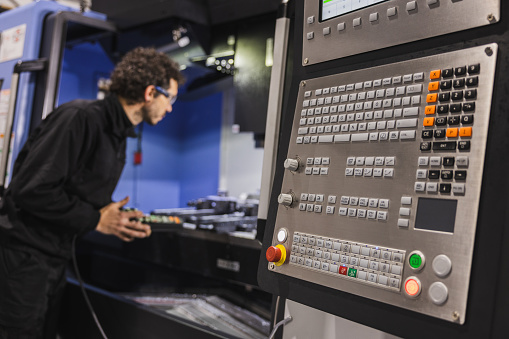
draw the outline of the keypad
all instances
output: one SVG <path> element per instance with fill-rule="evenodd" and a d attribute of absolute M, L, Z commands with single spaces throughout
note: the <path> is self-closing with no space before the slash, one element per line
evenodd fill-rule
<path fill-rule="evenodd" d="M 292 241 L 290 257 L 290 264 L 313 270 L 321 274 L 327 274 L 357 282 L 391 290 L 400 291 L 406 251 L 369 244 L 355 242 L 342 239 L 322 237 L 317 235 L 295 232 Z"/>

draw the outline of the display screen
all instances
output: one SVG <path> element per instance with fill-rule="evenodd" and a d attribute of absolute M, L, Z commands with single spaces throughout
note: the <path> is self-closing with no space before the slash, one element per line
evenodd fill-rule
<path fill-rule="evenodd" d="M 419 198 L 415 223 L 415 229 L 422 229 L 454 233 L 454 230 L 457 206 L 457 200 L 434 199 L 428 198 Z"/>
<path fill-rule="evenodd" d="M 351 12 L 356 11 L 375 4 L 390 0 L 321 0 L 321 20 L 324 21 L 331 18 L 346 14 Z"/>

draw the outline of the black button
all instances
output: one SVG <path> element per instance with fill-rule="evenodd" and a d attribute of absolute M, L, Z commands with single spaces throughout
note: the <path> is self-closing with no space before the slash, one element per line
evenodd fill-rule
<path fill-rule="evenodd" d="M 443 102 L 445 101 L 449 101 L 450 99 L 450 92 L 445 92 L 447 93 L 440 93 L 438 97 L 439 101 Z"/>
<path fill-rule="evenodd" d="M 452 68 L 450 68 L 442 70 L 442 76 L 443 78 L 447 78 L 452 77 L 454 73 Z"/>
<path fill-rule="evenodd" d="M 441 81 L 440 85 L 440 89 L 443 90 L 447 90 L 452 88 L 452 82 L 451 80 L 447 80 L 445 81 Z"/>
<path fill-rule="evenodd" d="M 466 85 L 469 87 L 473 87 L 478 85 L 478 77 L 471 77 L 466 80 Z"/>
<path fill-rule="evenodd" d="M 444 129 L 438 129 L 434 131 L 434 137 L 437 138 L 444 138 L 446 134 L 446 130 Z"/>
<path fill-rule="evenodd" d="M 440 175 L 440 170 L 430 170 L 428 173 L 428 178 L 431 179 L 439 179 Z"/>
<path fill-rule="evenodd" d="M 466 74 L 466 66 L 461 66 L 463 67 L 459 67 L 455 68 L 455 75 L 458 76 L 462 76 Z"/>
<path fill-rule="evenodd" d="M 470 141 L 460 141 L 458 144 L 458 149 L 462 151 L 469 151 L 470 149 Z"/>
<path fill-rule="evenodd" d="M 448 167 L 453 166 L 454 166 L 455 160 L 455 158 L 453 157 L 444 157 L 443 160 L 443 165 Z"/>
<path fill-rule="evenodd" d="M 449 111 L 449 105 L 438 105 L 437 112 L 437 113 L 442 114 L 448 113 Z"/>
<path fill-rule="evenodd" d="M 470 75 L 474 74 L 478 74 L 480 71 L 480 64 L 472 64 L 474 65 L 469 65 L 468 68 L 468 72 Z"/>
<path fill-rule="evenodd" d="M 453 171 L 449 170 L 442 170 L 441 173 L 441 179 L 448 180 L 452 179 L 453 177 Z"/>
<path fill-rule="evenodd" d="M 431 142 L 421 142 L 420 146 L 420 150 L 423 151 L 427 151 L 431 150 L 432 144 Z"/>
<path fill-rule="evenodd" d="M 475 110 L 475 102 L 471 102 L 463 104 L 463 108 L 464 112 L 470 112 Z"/>
<path fill-rule="evenodd" d="M 438 126 L 442 126 L 446 125 L 447 121 L 448 120 L 444 117 L 437 117 L 435 120 L 435 125 Z"/>
<path fill-rule="evenodd" d="M 465 99 L 476 99 L 477 97 L 477 90 L 473 89 L 474 90 L 466 90 L 465 93 Z"/>
<path fill-rule="evenodd" d="M 429 139 L 433 137 L 433 130 L 423 130 L 422 133 L 422 138 L 425 139 Z"/>
<path fill-rule="evenodd" d="M 472 115 L 463 115 L 461 118 L 461 123 L 464 124 L 472 124 L 474 120 L 474 116 Z"/>
<path fill-rule="evenodd" d="M 465 79 L 456 79 L 455 81 L 454 79 L 453 86 L 455 88 L 463 88 L 465 85 Z"/>
<path fill-rule="evenodd" d="M 462 104 L 451 104 L 450 107 L 450 112 L 453 113 L 457 113 L 461 112 L 462 108 Z"/>
<path fill-rule="evenodd" d="M 451 192 L 451 184 L 440 184 L 440 188 L 439 189 L 440 193 L 447 194 Z"/>
<path fill-rule="evenodd" d="M 455 150 L 457 146 L 457 143 L 454 141 L 450 141 L 448 142 L 434 142 L 432 146 L 434 148 L 432 149 L 438 151 L 449 150 Z"/>
<path fill-rule="evenodd" d="M 452 93 L 452 100 L 462 100 L 463 98 L 463 91 L 456 91 Z"/>
<path fill-rule="evenodd" d="M 459 125 L 460 121 L 460 116 L 451 116 L 449 117 L 448 118 L 448 124 L 451 125 Z"/>
<path fill-rule="evenodd" d="M 456 170 L 454 174 L 454 179 L 457 180 L 466 180 L 467 172 L 468 171 L 460 170 Z"/>

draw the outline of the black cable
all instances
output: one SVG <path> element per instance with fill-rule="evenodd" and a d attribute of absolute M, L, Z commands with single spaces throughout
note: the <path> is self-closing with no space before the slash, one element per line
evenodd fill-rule
<path fill-rule="evenodd" d="M 104 331 L 92 306 L 85 289 L 83 281 L 79 272 L 79 271 L 76 258 L 75 246 L 75 242 L 77 238 L 77 234 L 73 237 L 72 246 L 72 258 L 75 272 L 77 276 L 83 296 L 86 302 L 87 306 L 89 310 L 90 311 L 95 323 L 101 334 L 104 339 L 108 339 Z"/>

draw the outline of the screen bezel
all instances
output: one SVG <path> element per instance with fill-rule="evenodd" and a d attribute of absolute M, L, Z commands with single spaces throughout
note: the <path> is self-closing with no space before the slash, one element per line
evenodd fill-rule
<path fill-rule="evenodd" d="M 325 19 L 323 19 L 323 1 L 325 0 L 320 0 L 319 7 L 319 22 L 324 22 L 346 15 L 350 14 L 367 9 L 368 8 L 379 4 L 385 2 L 390 1 L 392 0 L 381 0 L 380 2 L 368 5 L 364 7 L 360 8 L 356 10 L 353 10 L 349 12 L 338 15 Z"/>

